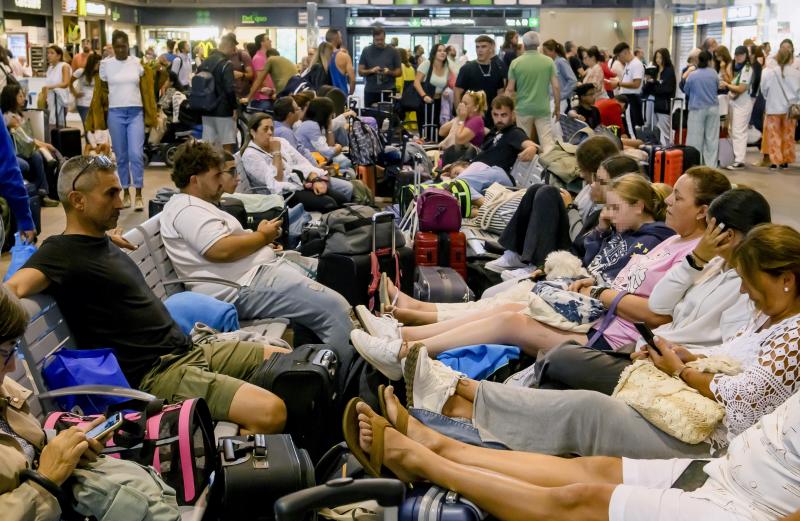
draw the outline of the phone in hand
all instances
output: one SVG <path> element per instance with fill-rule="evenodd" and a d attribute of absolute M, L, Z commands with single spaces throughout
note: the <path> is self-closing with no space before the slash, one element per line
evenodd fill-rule
<path fill-rule="evenodd" d="M 641 322 L 635 322 L 634 325 L 638 332 L 640 333 L 650 349 L 654 350 L 660 357 L 662 354 L 660 350 L 657 346 L 655 342 L 653 333 L 647 325 Z"/>
<path fill-rule="evenodd" d="M 281 221 L 285 221 L 287 217 L 289 208 L 288 202 L 294 197 L 296 192 L 292 192 L 287 196 L 285 197 L 284 202 L 284 206 L 281 212 L 276 219 L 280 219 Z"/>
<path fill-rule="evenodd" d="M 97 439 L 101 439 L 117 429 L 122 425 L 124 417 L 121 412 L 118 412 L 100 424 L 96 426 L 86 433 L 86 438 Z"/>

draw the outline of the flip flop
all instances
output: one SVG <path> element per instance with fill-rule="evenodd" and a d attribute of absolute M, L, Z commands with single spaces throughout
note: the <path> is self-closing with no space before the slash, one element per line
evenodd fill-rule
<path fill-rule="evenodd" d="M 403 375 L 406 386 L 406 404 L 409 408 L 414 407 L 413 395 L 414 382 L 420 349 L 424 345 L 418 342 L 411 345 L 410 347 L 403 366 Z"/>
<path fill-rule="evenodd" d="M 347 404 L 343 417 L 343 429 L 345 441 L 350 451 L 367 473 L 374 477 L 381 477 L 381 471 L 383 466 L 384 434 L 386 427 L 391 427 L 390 423 L 383 417 L 376 415 L 371 418 L 373 438 L 372 443 L 372 449 L 368 455 L 361 447 L 359 441 L 359 427 L 358 414 L 356 407 L 362 400 L 355 396 Z"/>
<path fill-rule="evenodd" d="M 379 284 L 379 289 L 380 311 L 381 315 L 385 314 L 388 308 L 392 303 L 388 291 L 388 277 L 386 273 L 382 271 Z"/>
<path fill-rule="evenodd" d="M 394 428 L 404 435 L 407 435 L 408 429 L 409 411 L 398 402 L 397 405 L 398 408 L 397 421 L 393 424 Z M 378 394 L 379 404 L 382 416 L 388 420 L 389 417 L 384 396 L 386 386 L 382 384 L 378 388 Z"/>

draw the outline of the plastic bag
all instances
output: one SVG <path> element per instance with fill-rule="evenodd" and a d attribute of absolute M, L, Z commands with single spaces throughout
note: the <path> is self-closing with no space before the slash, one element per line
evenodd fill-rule
<path fill-rule="evenodd" d="M 3 283 L 12 277 L 16 272 L 24 266 L 24 265 L 36 251 L 36 246 L 23 240 L 18 232 L 15 235 L 15 244 L 10 248 L 11 256 L 11 261 L 9 265 L 8 270 L 3 279 Z"/>

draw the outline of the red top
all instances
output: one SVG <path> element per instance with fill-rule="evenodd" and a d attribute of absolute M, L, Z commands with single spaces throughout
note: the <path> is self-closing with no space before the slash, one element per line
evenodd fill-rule
<path fill-rule="evenodd" d="M 616 100 L 612 99 L 603 99 L 596 101 L 595 106 L 599 109 L 602 125 L 608 127 L 615 126 L 621 129 L 624 135 L 624 126 L 622 116 L 622 108 Z"/>

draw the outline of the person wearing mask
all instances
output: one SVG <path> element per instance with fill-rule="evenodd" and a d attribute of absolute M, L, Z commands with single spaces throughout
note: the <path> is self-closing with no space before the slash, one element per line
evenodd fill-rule
<path fill-rule="evenodd" d="M 95 83 L 98 77 L 101 58 L 96 53 L 91 53 L 85 63 L 83 68 L 79 68 L 74 70 L 70 88 L 76 100 L 76 106 L 85 130 L 85 125 L 93 97 Z"/>
<path fill-rule="evenodd" d="M 21 86 L 15 83 L 4 87 L 0 96 L 0 107 L 2 111 L 5 125 L 11 134 L 17 158 L 22 169 L 23 177 L 35 187 L 41 200 L 42 206 L 49 207 L 57 206 L 58 202 L 49 197 L 50 189 L 47 178 L 45 154 L 51 158 L 57 155 L 55 147 L 51 144 L 40 141 L 33 137 L 33 130 L 31 122 L 24 114 L 27 102 L 25 92 Z M 51 164 L 48 168 L 58 168 Z"/>
<path fill-rule="evenodd" d="M 501 46 L 502 56 L 502 60 L 507 70 L 510 66 L 512 61 L 520 54 L 519 49 L 520 45 L 519 40 L 519 32 L 512 30 L 510 30 L 505 33 L 503 45 Z"/>
<path fill-rule="evenodd" d="M 558 108 L 552 108 L 550 92 L 553 100 L 560 100 L 560 86 L 553 60 L 538 52 L 539 34 L 530 30 L 522 38 L 526 53 L 513 63 L 508 75 L 507 92 L 511 95 L 517 92 L 516 123 L 528 136 L 537 141 L 542 155 L 548 152 L 556 145 L 553 133 L 553 121 L 558 118 Z"/>
<path fill-rule="evenodd" d="M 734 162 L 726 168 L 730 170 L 737 170 L 743 168 L 746 154 L 748 129 L 754 103 L 754 99 L 759 91 L 761 75 L 761 65 L 757 62 L 751 63 L 748 47 L 738 46 L 735 50 L 732 71 L 733 77 L 731 81 L 720 83 L 720 87 L 728 90 L 729 102 L 731 109 L 730 136 L 733 146 Z"/>
<path fill-rule="evenodd" d="M 364 107 L 371 107 L 381 101 L 381 93 L 388 90 L 394 92 L 395 86 L 395 78 L 402 75 L 399 54 L 395 48 L 386 46 L 385 40 L 386 36 L 385 31 L 382 27 L 374 27 L 372 33 L 374 43 L 364 48 L 360 57 L 358 71 L 361 76 L 365 78 L 364 99 Z"/>
<path fill-rule="evenodd" d="M 175 58 L 172 62 L 170 70 L 176 74 L 181 87 L 186 88 L 190 85 L 192 70 L 192 61 L 189 53 L 190 49 L 189 42 L 182 39 L 176 46 L 177 53 Z"/>
<path fill-rule="evenodd" d="M 417 109 L 417 120 L 422 126 L 420 136 L 427 141 L 432 142 L 438 141 L 435 128 L 427 129 L 423 126 L 430 122 L 436 125 L 440 118 L 443 91 L 447 88 L 450 75 L 455 73 L 450 68 L 445 45 L 440 42 L 432 46 L 429 58 L 418 66 L 413 86 L 423 101 L 423 105 Z M 424 84 L 430 84 L 434 89 L 432 97 L 424 88 Z M 425 116 L 429 111 L 433 111 L 433 118 L 426 120 Z"/>
<path fill-rule="evenodd" d="M 585 72 L 584 66 L 581 62 L 578 51 L 578 47 L 573 41 L 567 41 L 564 45 L 565 53 L 574 74 L 577 79 L 582 79 Z"/>
<path fill-rule="evenodd" d="M 486 98 L 485 93 L 468 91 L 462 96 L 462 100 L 457 109 L 455 118 L 441 126 L 439 133 L 443 139 L 442 144 L 449 143 L 453 145 L 463 145 L 468 143 L 480 148 L 483 144 L 485 133 L 483 114 L 486 109 Z M 442 150 L 447 147 L 441 146 Z"/>
<path fill-rule="evenodd" d="M 38 96 L 44 97 L 50 114 L 49 124 L 65 128 L 69 101 L 69 88 L 71 77 L 71 68 L 64 60 L 64 53 L 60 46 L 50 44 L 47 48 L 47 60 L 48 64 L 45 83 Z"/>
<path fill-rule="evenodd" d="M 491 107 L 494 99 L 499 95 L 503 94 L 507 79 L 507 70 L 501 59 L 495 56 L 495 41 L 489 35 L 480 35 L 475 40 L 477 59 L 466 63 L 459 70 L 455 85 L 455 98 L 454 103 L 457 107 L 465 91 L 470 90 L 475 92 L 482 91 L 486 94 L 488 106 Z M 486 110 L 484 117 L 485 126 L 492 129 L 494 125 L 490 109 Z"/>
<path fill-rule="evenodd" d="M 673 142 L 670 133 L 672 126 L 671 122 L 672 112 L 672 101 L 675 96 L 676 88 L 676 76 L 669 52 L 665 47 L 654 52 L 653 62 L 657 68 L 655 76 L 646 75 L 642 93 L 646 97 L 653 97 L 652 115 L 655 119 L 655 126 L 659 129 L 662 146 L 667 147 Z"/>
<path fill-rule="evenodd" d="M 770 170 L 784 169 L 796 160 L 795 143 L 795 128 L 798 121 L 788 116 L 789 107 L 793 104 L 798 103 L 798 91 L 800 91 L 800 71 L 791 66 L 793 57 L 788 49 L 781 48 L 777 54 L 776 67 L 768 67 L 764 72 L 761 83 L 761 91 L 766 101 L 765 112 L 765 118 L 761 149 L 764 154 L 768 154 L 771 162 Z"/>
<path fill-rule="evenodd" d="M 113 56 L 102 60 L 100 64 L 99 75 L 101 82 L 97 83 L 86 122 L 87 131 L 102 130 L 108 128 L 117 165 L 117 170 L 123 189 L 123 208 L 131 208 L 131 199 L 129 189 L 132 183 L 135 189 L 134 211 L 144 211 L 142 192 L 144 173 L 144 152 L 145 126 L 153 127 L 156 123 L 156 100 L 152 71 L 146 70 L 137 59 L 129 54 L 129 42 L 127 33 L 116 29 L 112 34 Z M 104 109 L 108 106 L 107 115 Z"/>
<path fill-rule="evenodd" d="M 37 234 L 30 208 L 28 194 L 14 151 L 14 145 L 6 125 L 2 125 L 0 132 L 0 196 L 6 200 L 17 222 L 17 228 L 23 240 L 33 244 Z M 11 232 L 3 229 L 2 218 L 0 220 L 0 246 L 1 248 L 6 234 Z"/>
<path fill-rule="evenodd" d="M 232 151 L 237 139 L 236 126 L 234 118 L 237 105 L 235 75 L 230 58 L 238 52 L 236 48 L 236 38 L 231 32 L 221 38 L 219 47 L 212 52 L 205 61 L 201 70 L 211 72 L 214 77 L 216 89 L 220 94 L 216 107 L 211 113 L 202 115 L 202 140 L 221 146 L 227 151 Z"/>
<path fill-rule="evenodd" d="M 711 53 L 702 50 L 698 56 L 697 69 L 688 76 L 684 88 L 688 101 L 687 145 L 694 147 L 701 153 L 703 164 L 712 167 L 717 167 L 719 136 L 719 103 L 717 95 L 719 84 L 717 73 L 710 65 L 712 58 Z"/>
<path fill-rule="evenodd" d="M 605 74 L 601 65 L 603 62 L 601 53 L 595 45 L 583 51 L 582 60 L 586 71 L 582 83 L 584 85 L 591 84 L 594 88 L 594 92 L 598 95 L 598 99 L 605 99 L 607 96 L 604 89 Z"/>
<path fill-rule="evenodd" d="M 90 55 L 94 54 L 92 47 L 91 41 L 88 39 L 82 39 L 80 44 L 81 48 L 81 52 L 74 54 L 71 64 L 72 70 L 75 71 L 86 67 L 86 63 Z"/>
<path fill-rule="evenodd" d="M 608 80 L 612 87 L 619 88 L 619 92 L 626 95 L 630 101 L 626 115 L 628 126 L 628 135 L 635 136 L 634 129 L 638 126 L 642 126 L 644 122 L 642 111 L 641 94 L 644 77 L 644 66 L 641 61 L 632 54 L 630 47 L 627 43 L 623 42 L 618 44 L 614 49 L 614 54 L 624 66 L 622 73 L 618 79 Z"/>
<path fill-rule="evenodd" d="M 542 44 L 542 54 L 553 60 L 555 65 L 560 91 L 559 105 L 558 110 L 559 114 L 566 113 L 569 108 L 570 99 L 577 84 L 577 79 L 572 70 L 566 58 L 565 50 L 561 44 L 551 38 Z"/>
<path fill-rule="evenodd" d="M 330 28 L 326 33 L 326 41 L 332 45 L 334 50 L 331 59 L 331 63 L 328 68 L 331 76 L 331 84 L 346 94 L 353 95 L 355 91 L 355 72 L 352 61 L 347 51 L 343 46 L 341 33 L 338 29 Z"/>
<path fill-rule="evenodd" d="M 333 53 L 333 48 L 331 44 L 327 42 L 320 43 L 314 56 L 310 63 L 308 69 L 303 72 L 302 76 L 317 93 L 324 85 L 331 85 L 330 73 L 328 69 L 330 64 Z"/>

